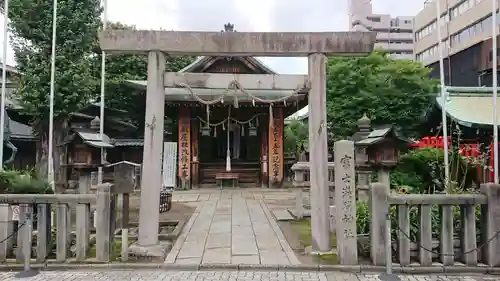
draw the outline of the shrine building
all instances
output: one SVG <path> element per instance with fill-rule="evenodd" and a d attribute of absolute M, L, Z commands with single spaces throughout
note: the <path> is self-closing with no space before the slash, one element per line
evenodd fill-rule
<path fill-rule="evenodd" d="M 170 119 L 171 133 L 165 135 L 165 141 L 177 142 L 177 182 L 186 181 L 191 187 L 206 186 L 214 186 L 218 177 L 230 174 L 237 180 L 239 186 L 269 186 L 276 187 L 281 185 L 284 177 L 284 151 L 283 128 L 285 119 L 307 105 L 308 93 L 307 81 L 300 83 L 293 89 L 285 89 L 279 87 L 279 81 L 271 87 L 244 89 L 238 86 L 242 74 L 266 74 L 277 78 L 277 74 L 255 57 L 199 57 L 197 60 L 177 73 L 179 77 L 187 73 L 210 74 L 225 74 L 229 79 L 224 89 L 217 89 L 207 86 L 209 80 L 217 77 L 201 76 L 206 81 L 189 85 L 181 83 L 165 88 L 166 97 L 165 118 Z M 142 92 L 146 92 L 147 81 L 126 81 L 127 84 Z M 232 24 L 226 24 L 224 32 L 234 32 Z M 221 84 L 220 78 L 216 83 Z"/>

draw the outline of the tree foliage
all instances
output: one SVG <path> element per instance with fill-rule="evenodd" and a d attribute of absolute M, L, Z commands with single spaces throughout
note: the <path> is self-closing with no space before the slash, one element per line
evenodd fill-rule
<path fill-rule="evenodd" d="M 93 48 L 97 39 L 97 31 L 101 23 L 100 17 L 101 11 L 99 0 L 58 0 L 58 6 L 56 48 L 54 105 L 53 158 L 54 181 L 57 191 L 67 186 L 67 174 L 65 164 L 67 158 L 64 141 L 68 133 L 70 113 L 79 111 L 89 103 L 95 96 L 95 88 L 96 82 L 93 76 L 92 65 Z M 15 98 L 23 109 L 23 113 L 28 115 L 34 120 L 34 129 L 39 133 L 41 140 L 39 158 L 37 162 L 38 168 L 42 174 L 46 174 L 48 161 L 48 135 L 50 79 L 51 73 L 52 27 L 53 9 L 51 1 L 26 0 L 11 0 L 8 16 L 10 20 L 10 30 L 13 35 L 13 47 L 18 70 L 22 73 L 18 78 Z"/>
<path fill-rule="evenodd" d="M 285 126 L 284 131 L 284 152 L 288 154 L 292 154 L 296 152 L 300 147 L 308 142 L 308 128 L 307 124 L 302 121 L 298 120 L 291 120 L 291 122 Z"/>
<path fill-rule="evenodd" d="M 342 138 L 349 137 L 357 131 L 356 122 L 366 113 L 371 119 L 373 125 L 388 124 L 393 124 L 401 128 L 403 132 L 410 136 L 416 135 L 423 112 L 429 108 L 437 91 L 437 82 L 429 78 L 430 70 L 418 62 L 405 60 L 395 60 L 382 53 L 374 52 L 368 56 L 352 58 L 338 57 L 329 58 L 327 69 L 327 114 L 331 132 L 335 138 Z"/>
<path fill-rule="evenodd" d="M 55 117 L 59 120 L 67 118 L 68 114 L 79 110 L 86 105 L 95 94 L 95 81 L 92 74 L 92 49 L 97 38 L 97 31 L 100 25 L 100 17 L 101 9 L 99 0 L 59 0 L 58 5 L 56 53 L 55 91 L 54 110 Z M 13 35 L 13 45 L 18 70 L 23 74 L 19 78 L 16 98 L 26 113 L 32 116 L 37 120 L 46 123 L 48 118 L 49 106 L 52 30 L 52 2 L 48 1 L 26 0 L 11 0 L 9 9 L 10 29 Z"/>

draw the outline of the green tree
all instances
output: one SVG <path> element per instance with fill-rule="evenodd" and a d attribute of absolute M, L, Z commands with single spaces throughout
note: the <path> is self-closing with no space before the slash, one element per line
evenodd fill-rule
<path fill-rule="evenodd" d="M 336 139 L 350 136 L 357 131 L 356 123 L 365 113 L 371 118 L 374 125 L 393 124 L 400 127 L 404 133 L 410 136 L 416 136 L 423 112 L 429 108 L 437 91 L 437 81 L 429 78 L 430 69 L 426 68 L 420 62 L 405 60 L 395 60 L 386 55 L 379 52 L 374 52 L 368 56 L 351 58 L 339 57 L 329 58 L 327 69 L 327 112 L 330 130 Z"/>
<path fill-rule="evenodd" d="M 291 120 L 291 122 L 285 125 L 284 132 L 284 152 L 288 154 L 294 154 L 300 147 L 308 142 L 308 128 L 307 124 L 302 121 L 298 120 Z"/>
<path fill-rule="evenodd" d="M 99 0 L 59 0 L 58 5 L 54 113 L 54 167 L 56 187 L 62 187 L 66 182 L 65 164 L 66 154 L 64 140 L 69 132 L 70 115 L 83 109 L 93 100 L 99 100 L 101 68 L 101 53 L 98 47 L 97 32 L 103 26 L 100 19 L 101 9 Z M 42 174 L 46 174 L 48 154 L 48 130 L 51 50 L 52 38 L 52 2 L 31 0 L 11 0 L 9 9 L 10 29 L 13 35 L 13 46 L 18 69 L 23 75 L 17 78 L 18 88 L 16 92 L 16 98 L 23 109 L 23 113 L 31 117 L 35 131 L 39 134 L 41 140 L 38 167 Z M 123 86 L 123 80 L 144 80 L 147 75 L 147 57 L 139 55 L 110 55 L 106 61 L 106 106 L 123 109 L 131 112 L 128 117 L 144 117 L 144 108 L 143 95 L 134 95 L 133 89 Z M 174 57 L 167 62 L 167 71 L 178 71 L 193 61 L 195 57 Z M 136 27 L 111 22 L 109 28 L 122 29 Z"/>
<path fill-rule="evenodd" d="M 125 80 L 147 80 L 147 55 L 115 54 L 106 54 L 106 68 L 105 99 L 106 107 L 121 109 L 128 112 L 128 118 L 136 124 L 140 126 L 141 122 L 144 118 L 145 108 L 145 102 L 144 95 L 140 95 L 137 91 L 123 84 Z M 175 56 L 167 58 L 166 71 L 172 72 L 176 72 L 192 63 L 196 58 L 192 56 Z M 95 92 L 100 93 L 101 66 L 102 54 L 98 46 L 98 42 L 96 40 L 95 57 L 94 55 L 93 66 L 94 76 L 97 82 Z M 107 28 L 112 29 L 125 29 L 136 30 L 135 26 L 131 26 L 116 22 L 109 22 Z"/>
<path fill-rule="evenodd" d="M 80 111 L 95 95 L 96 82 L 93 76 L 92 67 L 92 55 L 97 37 L 97 31 L 101 24 L 100 16 L 101 10 L 99 0 L 59 0 L 58 3 L 55 86 L 54 119 L 54 177 L 57 189 L 63 187 L 66 182 L 65 164 L 66 154 L 64 139 L 68 133 L 68 124 L 70 113 Z M 9 9 L 10 29 L 13 35 L 13 46 L 18 69 L 23 75 L 18 78 L 18 88 L 16 92 L 16 97 L 23 109 L 24 113 L 32 117 L 34 122 L 34 128 L 41 138 L 41 147 L 39 165 L 42 170 L 47 170 L 48 148 L 48 129 L 52 30 L 52 1 L 24 0 L 11 0 Z"/>

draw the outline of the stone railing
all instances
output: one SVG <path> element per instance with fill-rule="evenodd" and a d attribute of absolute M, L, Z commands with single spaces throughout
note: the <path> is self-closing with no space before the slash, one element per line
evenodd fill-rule
<path fill-rule="evenodd" d="M 294 174 L 293 182 L 293 186 L 297 188 L 310 188 L 310 171 L 309 162 L 296 162 L 291 168 Z M 333 188 L 335 184 L 334 183 L 334 170 L 335 164 L 332 162 L 328 162 L 328 173 L 329 187 Z"/>
<path fill-rule="evenodd" d="M 370 235 L 371 258 L 374 265 L 386 265 L 387 249 L 396 254 L 391 257 L 401 266 L 409 266 L 414 263 L 414 257 L 421 266 L 434 266 L 433 259 L 438 257 L 442 266 L 451 266 L 462 263 L 466 266 L 476 266 L 480 263 L 490 266 L 500 266 L 500 185 L 494 184 L 482 184 L 480 194 L 413 194 L 409 195 L 391 194 L 387 184 L 375 183 L 371 185 L 370 212 L 371 216 Z M 416 241 L 411 241 L 410 228 L 410 207 L 418 207 L 418 228 Z M 458 233 L 454 233 L 455 224 L 453 209 L 459 207 L 461 216 Z M 396 207 L 396 217 L 391 220 L 392 227 L 387 227 L 387 215 L 390 211 L 391 205 Z M 387 232 L 392 228 L 397 234 L 391 238 L 392 247 L 386 247 L 386 241 L 389 237 Z M 476 225 L 476 206 L 480 206 L 480 225 Z M 439 208 L 439 222 L 432 214 L 433 207 Z M 432 225 L 438 222 L 439 234 L 433 233 Z M 477 233 L 480 226 L 479 240 Z M 461 237 L 456 240 L 457 234 Z"/>
<path fill-rule="evenodd" d="M 310 171 L 309 162 L 296 162 L 291 168 L 294 174 L 293 185 L 297 189 L 296 194 L 296 208 L 294 212 L 300 219 L 304 216 L 308 216 L 308 210 L 304 207 L 309 205 L 309 198 L 308 194 L 310 186 Z M 357 176 L 356 185 L 357 199 L 365 200 L 368 196 L 371 171 L 367 169 L 360 169 L 355 171 Z M 328 178 L 330 193 L 330 205 L 335 205 L 334 199 L 335 187 L 335 162 L 328 162 Z"/>
<path fill-rule="evenodd" d="M 307 206 L 310 206 L 309 190 L 310 186 L 310 171 L 309 162 L 296 162 L 291 168 L 294 174 L 293 183 L 294 188 L 298 188 L 296 192 L 296 203 L 295 210 L 293 210 L 294 214 L 297 218 L 301 219 L 305 216 L 310 216 L 310 212 Z M 334 205 L 334 189 L 335 183 L 334 170 L 335 166 L 333 162 L 328 162 L 328 178 L 330 193 L 330 205 Z"/>
<path fill-rule="evenodd" d="M 37 263 L 44 263 L 55 259 L 56 262 L 66 262 L 72 260 L 83 262 L 87 261 L 110 262 L 112 254 L 114 231 L 116 223 L 116 195 L 112 190 L 114 185 L 107 183 L 98 185 L 96 194 L 90 194 L 90 182 L 83 185 L 80 181 L 80 194 L 62 194 L 40 195 L 8 194 L 0 195 L 0 246 L 0 262 L 11 262 L 10 255 L 13 249 L 13 245 L 17 244 L 14 255 L 17 262 L 25 261 L 25 254 L 35 257 Z M 95 206 L 97 215 L 95 226 L 95 236 L 92 232 L 91 210 Z M 19 205 L 18 223 L 13 222 L 12 205 Z M 95 244 L 95 257 L 90 257 L 91 249 L 91 242 Z M 51 235 L 55 230 L 55 242 Z M 52 253 L 55 245 L 55 257 Z M 54 223 L 52 217 L 55 210 Z M 37 230 L 32 231 L 35 225 Z M 17 237 L 17 243 L 13 242 Z M 35 221 L 34 226 L 32 217 Z"/>

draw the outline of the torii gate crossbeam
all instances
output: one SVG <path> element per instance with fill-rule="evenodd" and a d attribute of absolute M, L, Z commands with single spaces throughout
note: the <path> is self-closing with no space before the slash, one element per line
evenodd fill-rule
<path fill-rule="evenodd" d="M 173 55 L 216 56 L 259 56 L 304 57 L 314 53 L 321 53 L 328 56 L 339 55 L 353 56 L 358 55 L 365 55 L 373 50 L 376 33 L 368 32 L 206 32 L 172 31 L 134 30 L 108 30 L 100 32 L 100 48 L 107 53 L 145 53 L 149 51 L 158 51 Z"/>

